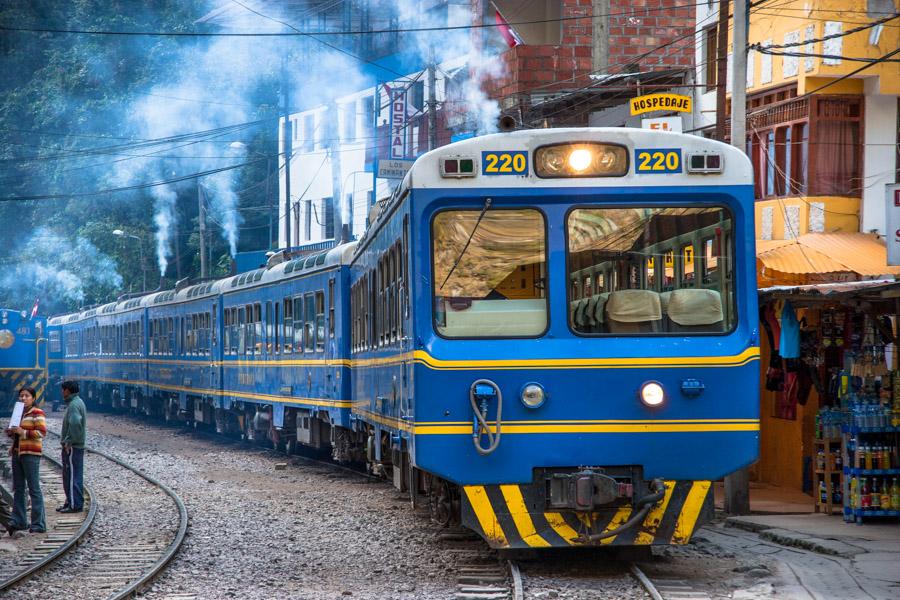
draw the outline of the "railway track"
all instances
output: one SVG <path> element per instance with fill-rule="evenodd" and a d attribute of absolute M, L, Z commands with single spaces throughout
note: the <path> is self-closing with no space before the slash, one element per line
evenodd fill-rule
<path fill-rule="evenodd" d="M 101 459 L 86 460 L 86 469 L 92 482 L 91 502 L 76 536 L 50 530 L 39 546 L 58 545 L 58 549 L 25 555 L 31 564 L 0 582 L 0 591 L 13 597 L 20 588 L 48 590 L 54 588 L 67 590 L 72 598 L 103 598 L 114 600 L 130 597 L 142 589 L 163 570 L 176 553 L 184 540 L 188 524 L 187 510 L 181 499 L 168 487 L 124 461 L 97 450 L 87 450 L 90 455 Z M 58 478 L 47 478 L 44 489 L 47 497 L 61 486 Z M 45 501 L 51 513 L 56 503 Z M 62 518 L 63 524 L 70 528 L 75 525 Z M 22 590 L 26 597 L 31 597 L 26 589 Z M 66 552 L 76 546 L 76 551 Z"/>
<path fill-rule="evenodd" d="M 36 574 L 61 557 L 75 546 L 89 531 L 97 512 L 97 504 L 90 486 L 84 485 L 85 511 L 81 513 L 60 514 L 51 509 L 65 501 L 62 491 L 62 464 L 48 456 L 43 456 L 44 467 L 41 471 L 41 486 L 44 498 L 45 508 L 50 508 L 46 514 L 47 534 L 37 543 L 23 543 L 23 552 L 17 555 L 0 567 L 0 592 L 7 590 Z M 10 494 L 8 502 L 13 502 Z"/>
<path fill-rule="evenodd" d="M 457 600 L 524 600 L 522 580 L 518 567 L 514 561 L 501 559 L 498 552 L 490 548 L 479 538 L 469 531 L 462 529 L 444 531 L 438 536 L 439 542 L 455 555 L 457 587 L 454 597 Z"/>

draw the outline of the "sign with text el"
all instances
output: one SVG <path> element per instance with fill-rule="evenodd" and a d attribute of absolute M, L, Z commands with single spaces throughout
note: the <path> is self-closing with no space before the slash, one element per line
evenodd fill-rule
<path fill-rule="evenodd" d="M 406 157 L 406 136 L 407 114 L 407 92 L 406 88 L 401 87 L 389 88 L 390 106 L 390 159 L 402 159 Z"/>
<path fill-rule="evenodd" d="M 887 264 L 890 266 L 900 266 L 900 184 L 886 184 L 886 210 L 887 208 L 885 237 L 887 242 Z"/>
<path fill-rule="evenodd" d="M 665 93 L 659 93 L 635 97 L 630 100 L 630 108 L 632 116 L 655 111 L 692 112 L 692 101 L 691 97 L 677 94 Z"/>

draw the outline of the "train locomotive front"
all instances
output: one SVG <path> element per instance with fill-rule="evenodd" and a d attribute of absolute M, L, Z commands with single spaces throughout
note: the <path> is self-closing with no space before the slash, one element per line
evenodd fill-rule
<path fill-rule="evenodd" d="M 477 138 L 433 151 L 419 159 L 405 181 L 412 231 L 409 278 L 412 312 L 412 414 L 403 418 L 413 466 L 429 475 L 437 514 L 460 514 L 462 522 L 499 549 L 607 545 L 684 544 L 712 510 L 711 482 L 755 461 L 758 449 L 758 342 L 751 167 L 745 155 L 730 146 L 693 136 L 625 129 L 580 129 L 518 132 Z"/>

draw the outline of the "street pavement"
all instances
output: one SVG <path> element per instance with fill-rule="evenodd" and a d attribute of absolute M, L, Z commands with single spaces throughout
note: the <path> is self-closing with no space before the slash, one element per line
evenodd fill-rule
<path fill-rule="evenodd" d="M 772 576 L 761 581 L 752 589 L 734 592 L 733 599 L 779 598 L 825 600 L 886 600 L 900 598 L 900 527 L 896 521 L 861 525 L 844 523 L 841 517 L 818 514 L 793 514 L 789 515 L 762 515 L 731 517 L 701 529 L 694 537 L 736 555 L 757 555 L 769 564 Z"/>

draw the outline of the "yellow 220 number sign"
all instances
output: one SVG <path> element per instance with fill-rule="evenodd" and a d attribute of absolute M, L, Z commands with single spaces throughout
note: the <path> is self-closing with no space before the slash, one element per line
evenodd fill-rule
<path fill-rule="evenodd" d="M 643 149 L 635 148 L 635 173 L 640 174 L 682 173 L 681 156 L 681 149 Z"/>
<path fill-rule="evenodd" d="M 482 156 L 483 174 L 488 176 L 503 175 L 525 175 L 528 171 L 528 161 L 527 152 L 523 151 L 483 151 Z"/>

